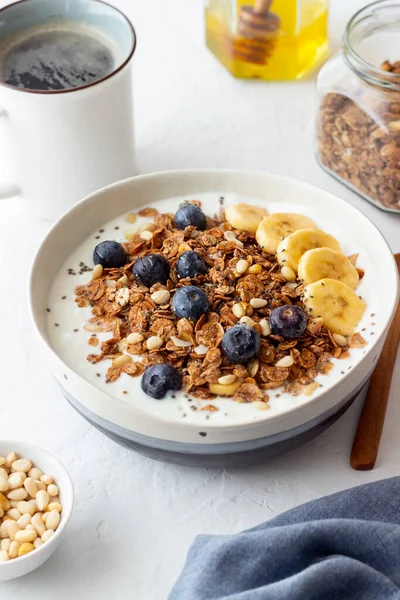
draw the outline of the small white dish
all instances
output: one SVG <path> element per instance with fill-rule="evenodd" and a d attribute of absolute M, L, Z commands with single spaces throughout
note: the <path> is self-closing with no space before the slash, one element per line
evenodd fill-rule
<path fill-rule="evenodd" d="M 22 576 L 36 569 L 49 559 L 58 546 L 64 533 L 72 513 L 74 501 L 74 495 L 72 482 L 67 472 L 61 463 L 53 456 L 46 451 L 34 445 L 24 442 L 9 440 L 0 440 L 0 455 L 5 456 L 11 452 L 15 452 L 21 457 L 30 459 L 33 464 L 44 472 L 50 474 L 59 488 L 59 493 L 60 501 L 63 507 L 60 523 L 53 536 L 46 542 L 38 548 L 23 556 L 0 563 L 0 582 L 17 578 Z"/>

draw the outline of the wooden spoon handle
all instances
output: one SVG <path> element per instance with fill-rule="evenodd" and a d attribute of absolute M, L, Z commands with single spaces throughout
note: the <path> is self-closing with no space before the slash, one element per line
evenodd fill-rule
<path fill-rule="evenodd" d="M 254 7 L 253 9 L 255 13 L 264 14 L 268 13 L 272 2 L 272 0 L 255 0 Z"/>
<path fill-rule="evenodd" d="M 371 378 L 367 394 L 354 440 L 350 458 L 351 468 L 358 470 L 371 470 L 375 465 L 384 422 L 391 383 L 400 337 L 400 304 L 399 302 L 380 357 L 377 363 Z M 400 254 L 396 254 L 395 259 L 400 273 Z"/>

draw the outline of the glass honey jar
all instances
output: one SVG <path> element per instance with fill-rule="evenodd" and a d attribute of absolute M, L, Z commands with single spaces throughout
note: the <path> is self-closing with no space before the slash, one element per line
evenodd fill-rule
<path fill-rule="evenodd" d="M 327 20 L 328 8 L 328 0 L 206 0 L 206 42 L 209 49 L 234 76 L 241 78 L 255 78 L 267 80 L 295 80 L 304 78 L 317 66 L 327 52 L 328 42 Z"/>

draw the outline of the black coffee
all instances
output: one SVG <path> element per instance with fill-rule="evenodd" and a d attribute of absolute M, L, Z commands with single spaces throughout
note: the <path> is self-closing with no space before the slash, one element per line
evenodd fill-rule
<path fill-rule="evenodd" d="M 100 41 L 92 36 L 66 29 L 54 29 L 45 31 L 37 31 L 29 37 L 11 44 L 8 51 L 3 54 L 2 66 L 0 80 L 14 87 L 33 90 L 58 90 L 76 88 L 97 80 L 109 74 L 114 69 L 114 60 L 111 51 Z"/>

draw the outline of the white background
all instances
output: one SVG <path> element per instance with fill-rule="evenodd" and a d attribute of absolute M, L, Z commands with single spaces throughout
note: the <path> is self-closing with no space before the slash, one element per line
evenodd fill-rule
<path fill-rule="evenodd" d="M 181 568 L 190 543 L 197 533 L 229 533 L 253 526 L 297 504 L 351 486 L 399 474 L 399 434 L 400 411 L 395 392 L 400 383 L 399 369 L 393 380 L 391 398 L 377 466 L 372 472 L 360 473 L 349 469 L 349 453 L 360 407 L 359 402 L 325 434 L 300 449 L 260 466 L 240 471 L 222 470 L 193 470 L 154 462 L 122 449 L 89 426 L 68 405 L 40 359 L 25 305 L 27 277 L 33 253 L 50 224 L 28 220 L 18 200 L 2 201 L 0 212 L 0 438 L 18 438 L 44 446 L 63 461 L 73 479 L 77 501 L 71 524 L 58 551 L 43 568 L 25 578 L 0 585 L 1 600 L 45 600 L 78 598 L 82 600 L 164 600 Z M 134 59 L 134 87 L 138 173 L 178 168 L 205 167 L 253 168 L 296 177 L 329 189 L 365 211 L 385 233 L 394 251 L 400 251 L 399 219 L 367 204 L 321 171 L 313 158 L 314 82 L 272 84 L 234 80 L 206 50 L 203 40 L 203 7 L 199 0 L 120 0 L 113 3 L 127 13 L 137 30 L 138 46 Z M 333 44 L 337 46 L 345 21 L 362 3 L 351 0 L 332 0 L 331 27 Z M 3 147 L 0 165 L 6 165 Z M 7 169 L 0 167 L 0 179 Z"/>

